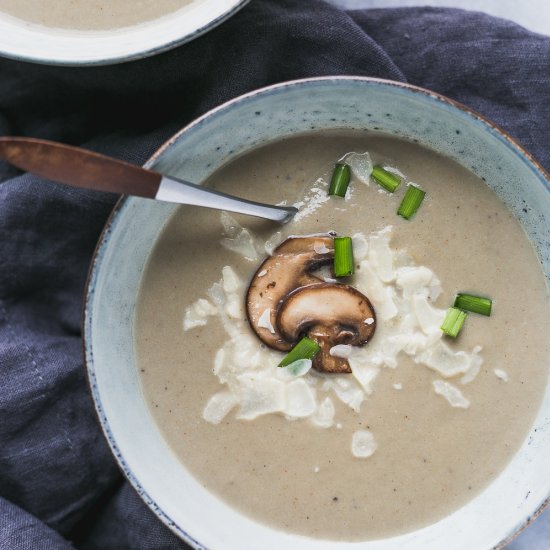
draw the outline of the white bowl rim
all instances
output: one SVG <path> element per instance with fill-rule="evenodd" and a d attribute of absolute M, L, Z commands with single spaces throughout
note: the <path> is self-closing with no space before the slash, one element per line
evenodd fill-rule
<path fill-rule="evenodd" d="M 251 98 L 290 87 L 305 85 L 317 82 L 355 81 L 375 85 L 396 87 L 412 92 L 428 96 L 432 99 L 457 109 L 493 130 L 515 150 L 518 155 L 525 158 L 533 170 L 539 174 L 548 192 L 550 192 L 550 175 L 527 150 L 499 126 L 473 109 L 444 95 L 416 85 L 382 78 L 344 75 L 310 77 L 281 82 L 256 89 L 229 100 L 210 110 L 194 120 L 172 136 L 144 163 L 143 167 L 150 168 L 181 136 L 220 112 Z M 85 286 L 82 321 L 83 349 L 88 385 L 95 406 L 95 410 L 104 434 L 113 454 L 125 476 L 149 508 L 168 528 L 183 540 L 198 550 L 208 550 L 168 516 L 149 495 L 143 488 L 126 463 L 110 430 L 96 386 L 93 382 L 93 369 L 89 367 L 93 360 L 93 354 L 88 352 L 88 343 L 91 339 L 88 329 L 91 325 L 89 317 L 90 310 L 88 306 L 92 300 L 95 271 L 103 249 L 107 246 L 115 221 L 124 211 L 127 205 L 127 196 L 122 196 L 115 205 L 102 231 L 92 257 Z M 536 510 L 521 523 L 511 527 L 508 533 L 492 550 L 502 550 L 506 546 L 536 519 L 550 504 L 550 493 Z"/>
<path fill-rule="evenodd" d="M 186 11 L 185 6 L 173 13 L 136 25 L 108 30 L 86 31 L 63 29 L 54 29 L 23 21 L 8 15 L 0 14 L 0 56 L 17 61 L 29 62 L 46 65 L 65 66 L 96 66 L 116 64 L 141 59 L 164 52 L 191 41 L 227 20 L 251 0 L 204 0 L 197 5 L 197 9 L 202 8 L 197 26 L 189 26 L 183 33 L 180 29 L 185 22 Z M 14 35 L 5 41 L 2 37 L 7 30 L 13 31 Z M 37 47 L 28 47 L 29 42 L 39 44 Z M 11 40 L 16 35 L 19 42 Z"/>

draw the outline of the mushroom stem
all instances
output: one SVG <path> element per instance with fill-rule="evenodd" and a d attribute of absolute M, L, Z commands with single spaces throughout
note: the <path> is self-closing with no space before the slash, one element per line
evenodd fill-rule
<path fill-rule="evenodd" d="M 320 346 L 320 351 L 313 360 L 312 367 L 319 372 L 340 373 L 352 373 L 351 368 L 347 359 L 330 355 L 330 349 L 335 345 L 327 338 L 310 331 L 308 333 L 308 337 L 315 341 Z"/>

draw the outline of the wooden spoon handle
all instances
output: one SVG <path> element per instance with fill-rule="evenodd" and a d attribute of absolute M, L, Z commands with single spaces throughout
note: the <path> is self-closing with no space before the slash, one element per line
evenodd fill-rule
<path fill-rule="evenodd" d="M 132 164 L 79 148 L 44 140 L 15 137 L 0 137 L 0 157 L 18 168 L 47 179 L 54 180 L 71 186 L 107 192 L 155 198 L 162 178 L 160 174 L 141 168 Z"/>

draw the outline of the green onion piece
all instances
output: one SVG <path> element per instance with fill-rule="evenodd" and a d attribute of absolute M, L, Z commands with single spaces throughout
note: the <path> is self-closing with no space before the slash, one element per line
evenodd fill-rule
<path fill-rule="evenodd" d="M 400 205 L 397 214 L 408 220 L 414 215 L 420 206 L 423 200 L 426 193 L 421 189 L 413 185 L 409 185 L 406 192 L 404 197 Z"/>
<path fill-rule="evenodd" d="M 340 197 L 344 197 L 346 193 L 350 180 L 350 174 L 351 176 L 350 168 L 347 164 L 337 163 L 334 170 L 331 181 L 329 191 L 329 195 L 335 195 Z"/>
<path fill-rule="evenodd" d="M 451 337 L 456 338 L 462 328 L 463 325 L 467 316 L 467 313 L 459 309 L 453 307 L 448 309 L 446 316 L 440 328 L 446 334 Z"/>
<path fill-rule="evenodd" d="M 454 307 L 459 309 L 476 313 L 487 316 L 490 316 L 492 307 L 492 300 L 488 298 L 480 297 L 468 294 L 458 293 L 454 303 Z"/>
<path fill-rule="evenodd" d="M 308 359 L 312 360 L 320 350 L 320 346 L 313 340 L 307 337 L 303 337 L 282 360 L 277 367 L 285 367 L 301 359 Z"/>
<path fill-rule="evenodd" d="M 386 190 L 391 193 L 395 192 L 401 183 L 401 178 L 395 174 L 392 173 L 377 165 L 373 167 L 371 176 L 376 182 Z"/>
<path fill-rule="evenodd" d="M 352 237 L 334 237 L 334 271 L 336 277 L 345 277 L 354 274 L 354 263 L 352 243 Z"/>

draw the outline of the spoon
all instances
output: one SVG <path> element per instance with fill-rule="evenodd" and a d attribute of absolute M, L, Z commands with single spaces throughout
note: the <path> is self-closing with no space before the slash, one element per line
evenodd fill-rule
<path fill-rule="evenodd" d="M 50 141 L 29 138 L 13 137 L 0 137 L 0 158 L 21 169 L 44 178 L 56 181 L 71 186 L 94 190 L 149 198 L 168 202 L 200 206 L 240 213 L 285 223 L 292 219 L 298 210 L 294 207 L 276 206 L 258 203 L 219 192 L 170 176 L 165 175 L 133 165 L 129 163 L 80 148 Z"/>

